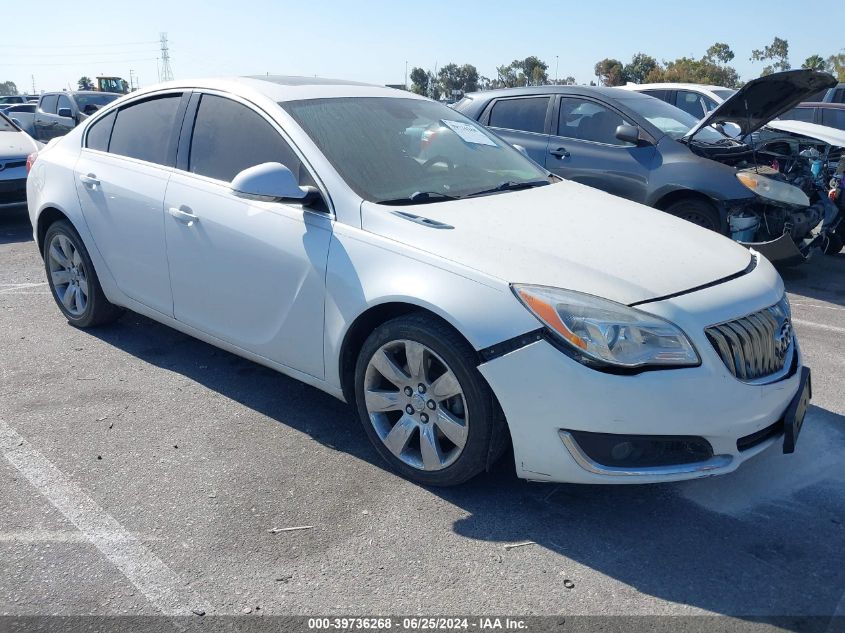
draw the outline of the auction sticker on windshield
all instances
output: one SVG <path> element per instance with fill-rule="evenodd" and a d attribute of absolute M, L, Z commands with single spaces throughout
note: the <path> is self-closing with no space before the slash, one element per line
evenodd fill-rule
<path fill-rule="evenodd" d="M 464 141 L 468 143 L 497 146 L 495 142 L 487 136 L 479 129 L 473 125 L 457 121 L 441 119 L 442 123 L 451 129 Z"/>

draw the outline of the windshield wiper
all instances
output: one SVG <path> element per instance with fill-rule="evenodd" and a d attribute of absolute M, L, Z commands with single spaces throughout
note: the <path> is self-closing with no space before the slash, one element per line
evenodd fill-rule
<path fill-rule="evenodd" d="M 411 205 L 438 202 L 446 200 L 455 200 L 459 199 L 455 196 L 433 191 L 429 192 L 422 192 L 418 191 L 405 198 L 390 199 L 377 201 L 376 204 L 389 205 Z"/>
<path fill-rule="evenodd" d="M 513 191 L 547 185 L 551 183 L 547 179 L 542 180 L 524 181 L 505 181 L 493 188 L 472 193 L 465 196 L 466 197 L 473 197 L 507 191 Z"/>

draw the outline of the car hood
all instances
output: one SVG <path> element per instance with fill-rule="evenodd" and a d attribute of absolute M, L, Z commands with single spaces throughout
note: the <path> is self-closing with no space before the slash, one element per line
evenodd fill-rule
<path fill-rule="evenodd" d="M 37 143 L 27 133 L 20 131 L 0 131 L 0 159 L 17 158 L 28 155 L 39 149 Z"/>
<path fill-rule="evenodd" d="M 511 283 L 530 283 L 580 291 L 627 304 L 643 302 L 699 287 L 744 271 L 752 261 L 749 251 L 727 238 L 657 210 L 610 195 L 577 183 L 567 181 L 517 192 L 420 205 L 396 207 L 367 203 L 362 204 L 363 229 Z"/>
<path fill-rule="evenodd" d="M 786 120 L 778 120 L 767 123 L 766 127 L 777 131 L 790 133 L 814 139 L 833 146 L 845 148 L 845 131 L 827 126 L 802 121 Z"/>
<path fill-rule="evenodd" d="M 836 85 L 836 80 L 830 74 L 812 70 L 792 70 L 772 74 L 749 81 L 735 94 L 721 104 L 689 131 L 684 138 L 688 140 L 693 138 L 698 131 L 715 124 L 733 123 L 740 128 L 739 138 L 747 136 L 780 115 L 796 106 L 812 94 Z"/>

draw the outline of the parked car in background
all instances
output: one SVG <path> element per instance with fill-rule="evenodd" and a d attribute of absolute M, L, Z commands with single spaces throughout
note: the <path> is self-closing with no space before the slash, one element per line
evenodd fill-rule
<path fill-rule="evenodd" d="M 375 449 L 396 472 L 425 485 L 456 485 L 483 471 L 512 444 L 517 475 L 534 480 L 603 483 L 648 483 L 724 474 L 777 442 L 791 453 L 810 398 L 809 369 L 803 367 L 782 280 L 767 260 L 712 232 L 577 183 L 558 180 L 491 132 L 447 107 L 406 91 L 312 78 L 264 77 L 168 83 L 127 95 L 39 153 L 28 178 L 29 212 L 52 294 L 63 316 L 81 328 L 115 320 L 124 307 L 285 373 L 352 403 Z M 627 93 L 630 98 L 661 104 L 655 99 Z"/>
<path fill-rule="evenodd" d="M 509 142 L 525 148 L 529 156 L 555 174 L 651 206 L 704 227 L 752 243 L 773 260 L 801 260 L 814 245 L 812 231 L 824 218 L 826 201 L 809 198 L 802 190 L 785 181 L 777 170 L 761 177 L 757 169 L 758 155 L 753 146 L 725 134 L 712 126 L 734 124 L 744 139 L 783 112 L 797 105 L 805 96 L 834 83 L 830 74 L 798 69 L 753 80 L 700 121 L 681 109 L 632 90 L 578 86 L 552 86 L 511 89 L 469 94 L 455 109 L 487 126 Z M 740 217 L 745 228 L 750 213 L 758 220 L 753 237 L 735 228 Z"/>
<path fill-rule="evenodd" d="M 779 118 L 783 120 L 789 120 L 802 121 L 819 125 L 831 127 L 841 130 L 845 130 L 845 103 L 819 102 L 805 102 L 800 104 L 796 107 L 782 114 Z"/>
<path fill-rule="evenodd" d="M 74 92 L 62 92 L 44 93 L 39 100 L 34 119 L 34 137 L 38 140 L 45 143 L 54 138 L 66 134 L 82 121 L 102 107 L 110 103 L 123 95 L 112 93 L 106 93 L 94 91 L 76 91 Z"/>
<path fill-rule="evenodd" d="M 34 124 L 36 104 L 30 103 L 19 104 L 0 106 L 0 112 L 4 113 L 18 125 L 22 129 L 30 135 L 34 137 Z"/>
<path fill-rule="evenodd" d="M 0 96 L 0 105 L 10 104 L 25 103 L 27 102 L 26 97 L 21 95 L 7 95 L 3 96 Z"/>
<path fill-rule="evenodd" d="M 642 93 L 659 99 L 683 110 L 698 119 L 702 118 L 726 100 L 735 94 L 738 90 L 719 86 L 713 86 L 702 84 L 676 83 L 629 84 L 619 88 Z"/>
<path fill-rule="evenodd" d="M 841 82 L 828 89 L 820 91 L 811 96 L 806 100 L 809 102 L 840 103 L 845 103 L 845 83 Z"/>
<path fill-rule="evenodd" d="M 43 147 L 17 126 L 4 114 L 0 112 L 0 211 L 12 208 L 22 208 L 26 202 L 26 185 L 28 157 Z"/>

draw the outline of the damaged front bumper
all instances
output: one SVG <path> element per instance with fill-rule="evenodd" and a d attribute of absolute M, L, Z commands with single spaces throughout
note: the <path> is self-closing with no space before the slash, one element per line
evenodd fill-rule
<path fill-rule="evenodd" d="M 739 243 L 762 254 L 772 263 L 780 266 L 798 264 L 807 260 L 809 256 L 801 251 L 793 239 L 789 234 L 783 234 L 777 239 L 766 242 L 744 242 L 740 241 Z"/>

